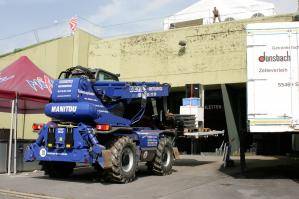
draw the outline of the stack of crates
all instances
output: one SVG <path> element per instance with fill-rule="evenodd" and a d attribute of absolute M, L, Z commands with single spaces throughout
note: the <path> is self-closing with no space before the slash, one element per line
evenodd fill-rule
<path fill-rule="evenodd" d="M 183 115 L 194 115 L 195 117 L 195 126 L 198 128 L 203 128 L 204 122 L 204 109 L 202 105 L 201 98 L 183 98 L 182 106 L 180 106 L 180 114 Z"/>

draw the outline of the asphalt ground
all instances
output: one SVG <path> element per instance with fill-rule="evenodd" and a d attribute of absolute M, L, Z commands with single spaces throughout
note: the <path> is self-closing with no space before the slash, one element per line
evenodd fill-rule
<path fill-rule="evenodd" d="M 51 179 L 45 175 L 40 171 L 21 173 L 9 176 L 6 174 L 0 174 L 0 198 L 35 198 L 46 199 L 69 198 L 107 198 L 111 199 L 120 198 L 136 198 L 140 199 L 155 198 L 175 198 L 180 199 L 184 198 L 225 199 L 230 199 L 234 198 L 241 199 L 257 198 L 259 199 L 270 198 L 289 199 L 299 198 L 299 160 L 291 159 L 283 157 L 273 157 L 253 156 L 247 157 L 247 169 L 245 174 L 240 173 L 239 163 L 236 157 L 235 167 L 223 169 L 221 166 L 222 157 L 212 156 L 182 156 L 181 159 L 176 161 L 171 175 L 165 176 L 155 176 L 148 172 L 145 166 L 141 166 L 137 174 L 136 180 L 128 184 L 105 183 L 98 174 L 91 168 L 76 169 L 72 177 L 63 180 Z"/>

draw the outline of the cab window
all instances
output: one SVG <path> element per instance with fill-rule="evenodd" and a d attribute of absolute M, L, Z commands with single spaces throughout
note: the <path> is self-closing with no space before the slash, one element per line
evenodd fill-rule
<path fill-rule="evenodd" d="M 99 72 L 98 76 L 97 81 L 118 81 L 118 78 L 112 75 L 106 73 L 100 72 Z"/>

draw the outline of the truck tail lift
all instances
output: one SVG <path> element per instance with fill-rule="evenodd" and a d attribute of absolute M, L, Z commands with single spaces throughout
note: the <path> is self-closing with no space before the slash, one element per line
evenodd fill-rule
<path fill-rule="evenodd" d="M 50 103 L 45 106 L 45 114 L 53 120 L 44 125 L 34 125 L 35 130 L 40 129 L 38 139 L 27 148 L 24 157 L 25 161 L 40 161 L 43 171 L 51 177 L 66 177 L 71 175 L 76 164 L 83 163 L 91 165 L 107 174 L 110 180 L 122 183 L 126 183 L 134 180 L 137 167 L 139 162 L 146 162 L 148 168 L 158 175 L 166 175 L 171 173 L 174 159 L 179 157 L 177 148 L 173 147 L 175 136 L 175 128 L 166 125 L 165 112 L 166 108 L 165 97 L 169 95 L 170 85 L 154 82 L 118 82 L 118 75 L 99 69 L 90 69 L 78 66 L 69 69 L 61 73 L 58 80 L 54 81 Z M 155 115 L 145 116 L 150 106 L 154 111 Z M 158 108 L 163 109 L 158 112 Z"/>

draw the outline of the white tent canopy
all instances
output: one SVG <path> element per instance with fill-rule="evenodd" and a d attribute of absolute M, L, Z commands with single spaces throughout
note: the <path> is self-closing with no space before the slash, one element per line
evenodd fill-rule
<path fill-rule="evenodd" d="M 221 19 L 222 21 L 229 20 L 236 20 L 250 18 L 256 14 L 260 15 L 261 14 L 265 16 L 270 16 L 276 14 L 274 4 L 266 2 L 255 0 L 202 0 L 198 2 L 175 14 L 169 17 L 164 20 L 164 30 L 168 30 L 171 24 L 199 19 L 203 19 L 203 24 L 209 24 L 213 22 L 213 10 L 215 6 L 219 10 Z"/>

